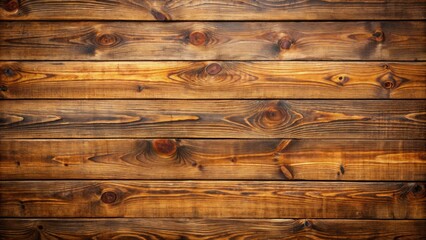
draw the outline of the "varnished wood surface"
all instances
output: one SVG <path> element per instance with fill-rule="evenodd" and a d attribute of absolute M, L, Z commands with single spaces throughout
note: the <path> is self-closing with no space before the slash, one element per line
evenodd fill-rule
<path fill-rule="evenodd" d="M 242 239 L 273 240 L 284 239 L 352 239 L 359 240 L 382 239 L 420 240 L 426 238 L 425 220 L 354 220 L 332 219 L 210 219 L 172 219 L 135 218 L 131 219 L 0 219 L 0 239 L 17 240 L 80 239 L 84 240 L 91 239 L 103 240 L 118 239 L 150 239 L 154 240 L 167 239 L 173 240 Z"/>
<path fill-rule="evenodd" d="M 4 180 L 17 179 L 183 179 L 204 179 L 217 180 L 236 179 L 259 180 L 341 180 L 422 181 L 426 181 L 426 141 L 400 140 L 329 140 L 293 139 L 246 140 L 160 139 L 148 140 L 124 139 L 94 140 L 90 139 L 74 140 L 0 140 L 0 178 Z"/>
<path fill-rule="evenodd" d="M 175 22 L 171 23 L 149 22 L 0 22 L 0 60 L 192 60 L 402 60 L 407 61 L 426 60 L 426 50 L 425 21 L 388 21 L 386 22 Z"/>
<path fill-rule="evenodd" d="M 366 183 L 358 182 L 291 182 L 269 181 L 87 181 L 0 181 L 0 217 L 7 217 L 183 217 L 206 218 L 307 218 L 358 218 L 381 219 L 422 219 L 426 217 L 426 187 L 424 182 L 415 183 L 385 182 L 370 182 Z"/>
<path fill-rule="evenodd" d="M 336 138 L 410 139 L 424 139 L 426 135 L 425 108 L 426 101 L 394 100 L 379 101 L 374 100 L 216 100 L 71 100 L 2 100 L 0 104 L 0 138 L 162 138 Z"/>
<path fill-rule="evenodd" d="M 165 61 L 141 62 L 24 62 L 0 62 L 0 97 L 11 99 L 64 98 L 73 99 L 77 98 L 92 99 L 111 98 L 142 99 L 153 98 L 157 99 L 168 98 L 196 99 L 205 98 L 213 99 L 236 98 L 296 98 L 300 99 L 317 98 L 339 98 L 343 99 L 358 98 L 379 99 L 396 98 L 415 99 L 426 98 L 426 63 L 380 62 L 326 62 L 322 61 L 312 62 L 237 62 L 233 61 L 203 62 L 181 62 Z"/>
<path fill-rule="evenodd" d="M 371 20 L 380 19 L 425 19 L 426 5 L 425 0 L 378 0 L 342 0 L 338 1 L 316 0 L 298 0 L 294 1 L 266 0 L 218 0 L 214 1 L 204 0 L 191 1 L 187 0 L 175 0 L 171 1 L 159 0 L 136 1 L 126 0 L 99 1 L 93 0 L 69 0 L 65 1 L 45 0 L 1 0 L 0 19 L 21 20 L 89 20 L 93 19 L 100 20 L 148 20 L 152 21 L 177 20 L 352 20 L 367 19 Z"/>

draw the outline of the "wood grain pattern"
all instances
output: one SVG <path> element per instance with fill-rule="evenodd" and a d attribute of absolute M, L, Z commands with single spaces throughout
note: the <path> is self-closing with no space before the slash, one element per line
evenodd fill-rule
<path fill-rule="evenodd" d="M 375 100 L 222 100 L 94 100 L 45 100 L 41 101 L 27 100 L 2 100 L 0 104 L 0 138 L 162 138 L 323 138 L 425 139 L 426 135 L 425 109 L 426 101 L 396 100 L 379 101 Z"/>
<path fill-rule="evenodd" d="M 6 180 L 17 179 L 206 179 L 217 180 L 236 179 L 259 180 L 371 180 L 393 181 L 397 180 L 426 181 L 426 141 L 340 140 L 312 140 L 308 139 L 298 140 L 281 139 L 259 140 L 224 140 L 183 139 L 179 140 L 165 139 L 148 140 L 126 139 L 112 139 L 104 140 L 81 139 L 77 140 L 0 140 L 0 179 Z"/>
<path fill-rule="evenodd" d="M 359 0 L 355 1 L 347 0 L 332 1 L 326 0 L 294 0 L 290 1 L 250 0 L 217 0 L 213 1 L 207 0 L 176 0 L 172 1 L 156 0 L 133 1 L 129 0 L 110 0 L 106 1 L 88 0 L 69 0 L 65 1 L 45 0 L 20 0 L 20 4 L 12 4 L 18 0 L 1 0 L 0 19 L 21 20 L 88 20 L 92 19 L 101 20 L 157 20 L 161 21 L 168 20 L 353 20 L 368 19 L 372 20 L 379 19 L 425 19 L 426 5 L 425 0 L 407 0 L 403 1 L 393 0 Z"/>
<path fill-rule="evenodd" d="M 102 99 L 107 98 L 145 99 L 150 98 L 163 99 L 170 98 L 195 99 L 206 98 L 213 99 L 236 98 L 296 98 L 300 99 L 319 98 L 368 98 L 379 99 L 394 98 L 417 99 L 426 98 L 426 63 L 380 62 L 267 62 L 237 62 L 233 61 L 219 62 L 170 62 L 166 61 L 144 62 L 25 62 L 0 62 L 0 97 L 9 99 L 66 98 Z"/>
<path fill-rule="evenodd" d="M 380 182 L 356 183 L 318 182 L 237 181 L 51 181 L 0 181 L 0 217 L 7 217 L 183 217 L 206 218 L 307 218 L 355 218 L 388 219 L 422 219 L 426 217 L 426 185 L 423 181 L 418 183 Z"/>
<path fill-rule="evenodd" d="M 392 22 L 177 22 L 169 23 L 145 22 L 0 22 L 0 60 L 316 60 L 426 60 L 426 23 L 422 21 Z"/>
<path fill-rule="evenodd" d="M 425 220 L 364 220 L 308 219 L 191 219 L 173 219 L 133 218 L 131 219 L 0 219 L 0 239 L 16 240 L 79 239 L 95 239 L 99 240 L 122 239 L 150 239 L 154 240 L 167 239 L 174 240 L 243 239 L 271 240 L 286 239 L 350 239 L 359 240 L 382 239 L 420 240 L 426 238 Z"/>

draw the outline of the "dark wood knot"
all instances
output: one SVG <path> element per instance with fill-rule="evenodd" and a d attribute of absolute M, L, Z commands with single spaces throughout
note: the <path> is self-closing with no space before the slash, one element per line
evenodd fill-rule
<path fill-rule="evenodd" d="M 278 46 L 279 44 L 280 49 L 285 50 L 286 50 L 290 49 L 293 43 L 294 42 L 290 39 L 285 37 L 286 38 L 283 38 L 278 41 Z"/>
<path fill-rule="evenodd" d="M 153 140 L 153 147 L 155 151 L 156 152 L 160 155 L 166 156 L 170 156 L 176 153 L 177 149 L 177 145 L 175 141 L 167 139 L 156 139 L 158 140 Z"/>
<path fill-rule="evenodd" d="M 117 37 L 111 34 L 103 34 L 96 37 L 96 41 L 99 45 L 104 46 L 111 46 L 116 44 L 118 40 L 117 41 Z"/>
<path fill-rule="evenodd" d="M 382 31 L 376 30 L 378 31 L 375 31 L 372 35 L 375 41 L 380 42 L 384 41 L 384 33 Z"/>
<path fill-rule="evenodd" d="M 7 91 L 8 89 L 8 87 L 4 85 L 1 85 L 0 87 L 0 91 Z"/>
<path fill-rule="evenodd" d="M 337 83 L 342 86 L 349 81 L 349 77 L 342 75 L 338 77 L 339 82 Z"/>
<path fill-rule="evenodd" d="M 202 45 L 206 43 L 207 37 L 205 33 L 201 32 L 192 32 L 191 34 L 190 32 L 189 39 L 190 43 L 196 46 L 198 46 Z"/>
<path fill-rule="evenodd" d="M 117 199 L 117 194 L 113 192 L 109 191 L 105 192 L 104 192 L 101 197 L 101 200 L 103 203 L 110 204 L 116 201 Z"/>
<path fill-rule="evenodd" d="M 273 107 L 268 109 L 264 112 L 265 119 L 271 122 L 278 122 L 282 121 L 285 117 L 285 116 L 284 112 L 277 108 Z"/>
<path fill-rule="evenodd" d="M 211 63 L 213 64 L 210 64 L 205 68 L 206 72 L 210 75 L 216 75 L 222 71 L 222 68 L 220 64 L 216 63 Z"/>
<path fill-rule="evenodd" d="M 4 75 L 8 77 L 11 77 L 15 75 L 15 71 L 12 69 L 8 67 L 9 68 L 5 68 L 3 71 Z"/>
<path fill-rule="evenodd" d="M 396 84 L 395 81 L 388 80 L 383 82 L 382 83 L 382 87 L 386 89 L 392 89 L 394 88 Z"/>
<path fill-rule="evenodd" d="M 14 12 L 18 11 L 19 7 L 19 3 L 18 0 L 9 0 L 5 2 L 3 7 L 4 7 L 5 10 L 9 12 Z"/>
<path fill-rule="evenodd" d="M 423 191 L 423 189 L 422 185 L 416 183 L 412 188 L 412 192 L 415 194 L 419 193 Z"/>
<path fill-rule="evenodd" d="M 168 20 L 166 15 L 154 9 L 153 10 L 152 8 L 151 13 L 154 17 L 156 20 L 160 21 L 164 21 Z"/>

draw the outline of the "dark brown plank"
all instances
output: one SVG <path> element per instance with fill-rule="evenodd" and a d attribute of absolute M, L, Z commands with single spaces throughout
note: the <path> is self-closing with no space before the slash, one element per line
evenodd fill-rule
<path fill-rule="evenodd" d="M 391 19 L 395 20 L 404 19 L 425 19 L 426 5 L 425 0 L 388 0 L 384 1 L 370 0 L 342 0 L 338 1 L 316 0 L 294 0 L 290 1 L 250 0 L 199 0 L 195 1 L 187 0 L 172 1 L 158 0 L 147 0 L 141 1 L 119 0 L 100 1 L 94 0 L 69 0 L 65 1 L 45 0 L 1 0 L 0 19 L 21 20 L 60 20 L 64 19 L 77 20 L 157 20 L 161 21 L 166 20 L 330 20 Z"/>
<path fill-rule="evenodd" d="M 348 218 L 391 219 L 422 219 L 426 217 L 426 187 L 424 182 L 415 183 L 385 182 L 347 182 L 343 183 L 335 182 L 290 182 L 268 181 L 0 181 L 0 216 L 5 217 L 184 217 L 211 218 Z"/>
<path fill-rule="evenodd" d="M 384 101 L 370 100 L 211 100 L 64 100 L 45 100 L 41 101 L 29 100 L 2 100 L 0 104 L 0 138 L 154 138 L 319 138 L 363 138 L 386 139 L 424 139 L 426 135 L 425 108 L 426 100 L 388 100 Z"/>
<path fill-rule="evenodd" d="M 385 141 L 381 140 L 312 140 L 308 139 L 298 140 L 275 139 L 265 140 L 211 140 L 193 139 L 171 140 L 167 139 L 149 140 L 123 139 L 96 140 L 84 139 L 80 140 L 0 140 L 0 179 L 141 179 L 235 179 L 260 180 L 265 179 L 300 180 L 376 180 L 393 181 L 397 180 L 426 181 L 426 141 L 400 140 Z"/>
<path fill-rule="evenodd" d="M 300 99 L 319 98 L 367 98 L 371 99 L 388 98 L 426 98 L 426 63 L 364 62 L 235 62 L 91 62 L 25 62 L 0 62 L 0 97 L 9 99 L 66 98 L 84 98 L 88 99 L 113 98 L 132 98 L 136 99 L 157 98 L 192 99 L 209 98 L 213 99 L 236 98 L 296 98 Z"/>
<path fill-rule="evenodd" d="M 388 22 L 179 22 L 169 23 L 145 22 L 0 22 L 0 60 L 316 60 L 426 60 L 426 23 L 422 21 Z"/>
<path fill-rule="evenodd" d="M 50 239 L 94 239 L 101 240 L 137 238 L 142 239 L 198 240 L 203 239 L 255 239 L 260 240 L 283 239 L 354 239 L 358 240 L 383 239 L 406 239 L 413 240 L 426 238 L 425 220 L 364 220 L 308 219 L 200 219 L 169 219 L 137 218 L 127 219 L 122 218 L 118 219 L 0 219 L 0 235 L 3 239 L 20 240 L 25 239 L 29 240 Z"/>

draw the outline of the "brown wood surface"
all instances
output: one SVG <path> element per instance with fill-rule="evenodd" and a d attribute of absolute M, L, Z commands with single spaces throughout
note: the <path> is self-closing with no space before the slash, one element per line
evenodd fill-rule
<path fill-rule="evenodd" d="M 418 240 L 426 238 L 425 220 L 353 220 L 331 219 L 210 219 L 163 219 L 143 218 L 121 219 L 0 219 L 0 239 L 20 240 L 25 239 L 29 240 L 66 239 L 95 239 L 99 240 L 122 239 L 168 239 L 173 240 L 246 239 L 266 240 L 291 239 L 351 239 L 360 240 L 383 239 Z"/>
<path fill-rule="evenodd" d="M 262 140 L 232 140 L 220 139 L 216 140 L 188 139 L 177 140 L 169 139 L 144 140 L 130 139 L 111 139 L 107 140 L 78 139 L 74 140 L 0 140 L 0 178 L 4 180 L 19 179 L 202 179 L 221 180 L 232 179 L 265 180 L 371 180 L 393 181 L 397 180 L 426 181 L 426 141 L 368 140 L 313 140 L 309 139 L 297 140 L 278 139 Z"/>
<path fill-rule="evenodd" d="M 0 217 L 7 217 L 183 217 L 206 218 L 307 218 L 358 218 L 381 219 L 422 219 L 426 217 L 426 184 L 422 182 L 415 183 L 385 182 L 312 182 L 246 181 L 81 181 L 0 181 Z"/>
<path fill-rule="evenodd" d="M 100 20 L 157 20 L 161 21 L 168 20 L 329 20 L 390 19 L 425 19 L 426 5 L 425 0 L 341 0 L 337 1 L 321 0 L 294 0 L 290 1 L 252 0 L 199 0 L 195 1 L 187 0 L 175 0 L 171 1 L 161 0 L 146 0 L 142 1 L 122 0 L 110 0 L 106 1 L 90 0 L 68 0 L 64 1 L 50 0 L 1 0 L 0 19 L 23 20 L 89 20 L 93 19 Z"/>
<path fill-rule="evenodd" d="M 70 100 L 21 100 L 17 101 L 4 100 L 0 102 L 0 138 L 7 138 L 147 138 L 316 138 L 320 139 L 329 138 L 421 139 L 426 137 L 425 107 L 426 101 L 396 100 L 379 101 L 375 100 L 216 100 Z"/>
<path fill-rule="evenodd" d="M 66 98 L 80 98 L 89 99 L 114 98 L 139 99 L 156 98 L 193 99 L 208 98 L 213 99 L 236 98 L 292 98 L 305 99 L 314 98 L 333 99 L 364 98 L 374 99 L 399 98 L 412 99 L 426 98 L 426 63 L 382 62 L 272 62 L 267 61 L 255 62 L 237 62 L 233 61 L 205 62 L 178 62 L 166 61 L 144 62 L 25 62 L 0 62 L 0 97 L 9 99 Z"/>
<path fill-rule="evenodd" d="M 0 60 L 193 60 L 406 60 L 410 61 L 426 60 L 426 48 L 425 21 L 406 21 L 402 22 L 388 21 L 386 22 L 175 22 L 171 23 L 151 22 L 0 22 Z"/>

